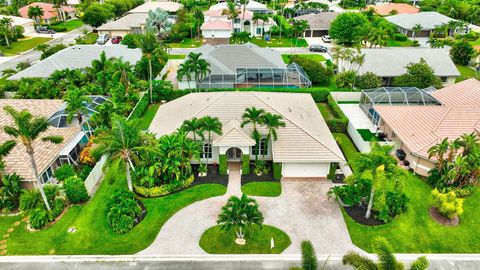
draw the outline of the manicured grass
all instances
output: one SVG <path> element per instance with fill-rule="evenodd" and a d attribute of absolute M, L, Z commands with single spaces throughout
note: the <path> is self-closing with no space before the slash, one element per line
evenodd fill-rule
<path fill-rule="evenodd" d="M 320 111 L 322 115 L 325 120 L 330 119 L 336 118 L 335 117 L 335 115 L 333 111 L 330 106 L 326 103 L 316 103 L 318 108 Z"/>
<path fill-rule="evenodd" d="M 280 182 L 252 182 L 244 185 L 242 185 L 241 189 L 244 194 L 251 196 L 259 196 L 272 197 L 276 197 L 280 195 L 282 191 Z"/>
<path fill-rule="evenodd" d="M 28 232 L 22 228 L 24 223 L 13 232 L 8 241 L 8 255 L 20 255 L 69 254 L 134 254 L 146 248 L 153 242 L 164 223 L 179 210 L 190 204 L 210 197 L 219 196 L 225 193 L 226 189 L 223 185 L 213 184 L 206 184 L 195 186 L 181 192 L 164 197 L 148 199 L 141 199 L 147 210 L 147 214 L 144 220 L 125 235 L 118 235 L 112 232 L 108 225 L 106 217 L 106 204 L 115 189 L 126 189 L 126 183 L 125 174 L 116 171 L 114 183 L 109 183 L 106 178 L 101 184 L 95 196 L 88 203 L 71 207 L 58 223 L 49 228 L 36 232 Z M 75 227 L 79 230 L 74 233 L 67 233 L 69 227 Z"/>
<path fill-rule="evenodd" d="M 295 47 L 296 38 L 282 38 L 280 41 L 278 37 L 273 37 L 269 42 L 265 41 L 265 39 L 261 38 L 251 38 L 250 42 L 259 46 L 260 47 Z M 305 39 L 299 39 L 297 44 L 296 47 L 308 47 L 308 44 Z"/>
<path fill-rule="evenodd" d="M 324 61 L 326 60 L 324 56 L 319 54 L 297 54 L 295 55 L 301 58 L 305 58 L 313 60 L 319 63 Z M 285 63 L 288 64 L 291 56 L 293 55 L 291 54 L 282 54 L 282 58 Z"/>
<path fill-rule="evenodd" d="M 352 240 L 355 245 L 371 253 L 371 240 L 378 236 L 386 237 L 397 253 L 480 253 L 480 234 L 478 234 L 478 228 L 480 228 L 480 215 L 478 211 L 480 207 L 480 189 L 477 189 L 471 197 L 465 199 L 464 204 L 464 213 L 460 218 L 460 225 L 456 227 L 445 227 L 436 223 L 429 215 L 428 210 L 432 205 L 431 192 L 431 188 L 417 176 L 409 174 L 404 186 L 404 190 L 409 199 L 408 210 L 404 213 L 397 217 L 390 223 L 384 225 L 371 227 L 358 224 L 342 210 Z"/>
<path fill-rule="evenodd" d="M 291 244 L 291 240 L 287 234 L 281 230 L 273 226 L 263 225 L 262 229 L 254 229 L 254 233 L 250 236 L 245 237 L 246 241 L 246 245 L 238 245 L 234 242 L 236 237 L 234 231 L 226 232 L 221 230 L 221 226 L 215 226 L 206 230 L 202 236 L 199 243 L 201 248 L 209 254 L 278 254 L 282 252 Z M 271 239 L 273 236 L 275 247 L 271 250 Z"/>
<path fill-rule="evenodd" d="M 13 56 L 34 48 L 39 45 L 44 43 L 52 39 L 53 38 L 41 37 L 32 37 L 34 38 L 29 38 L 21 39 L 17 41 L 10 44 L 11 45 L 10 49 L 5 46 L 0 46 L 0 49 L 5 56 Z"/>
<path fill-rule="evenodd" d="M 158 104 L 150 104 L 144 114 L 141 119 L 141 124 L 140 124 L 142 129 L 147 130 L 150 125 L 160 105 L 160 104 L 156 103 Z"/>
<path fill-rule="evenodd" d="M 364 141 L 381 141 L 377 136 L 368 129 L 357 129 L 357 130 L 361 136 Z"/>
<path fill-rule="evenodd" d="M 472 78 L 480 79 L 480 72 L 477 72 L 473 69 L 469 67 L 460 65 L 456 65 L 457 68 L 461 75 L 460 76 L 456 78 L 455 82 L 459 82 L 467 79 Z"/>
<path fill-rule="evenodd" d="M 168 59 L 185 59 L 186 57 L 186 55 L 182 54 L 177 55 L 173 54 L 174 55 L 170 54 L 169 53 Z"/>
<path fill-rule="evenodd" d="M 203 39 L 196 40 L 195 38 L 185 38 L 182 42 L 176 43 L 169 43 L 168 45 L 172 48 L 190 48 L 199 47 L 203 45 Z"/>
<path fill-rule="evenodd" d="M 478 39 L 474 41 L 470 41 L 469 43 L 473 46 L 475 47 L 476 46 L 480 46 L 480 38 L 478 38 Z"/>
<path fill-rule="evenodd" d="M 98 39 L 98 34 L 96 33 L 88 33 L 86 37 L 86 38 L 79 40 L 76 41 L 76 44 L 95 44 L 97 39 Z"/>
<path fill-rule="evenodd" d="M 388 39 L 387 42 L 386 47 L 410 47 L 412 44 L 413 43 L 412 40 L 408 39 L 405 41 L 397 41 L 393 39 Z"/>
<path fill-rule="evenodd" d="M 355 146 L 346 134 L 342 133 L 332 133 L 337 143 L 340 147 L 347 160 L 348 163 L 352 162 L 356 157 L 358 153 L 358 152 Z M 351 169 L 354 170 L 354 168 Z"/>
<path fill-rule="evenodd" d="M 69 32 L 84 25 L 82 21 L 79 19 L 74 19 L 70 20 L 60 23 L 54 26 L 62 27 L 66 27 L 67 28 L 66 32 Z"/>

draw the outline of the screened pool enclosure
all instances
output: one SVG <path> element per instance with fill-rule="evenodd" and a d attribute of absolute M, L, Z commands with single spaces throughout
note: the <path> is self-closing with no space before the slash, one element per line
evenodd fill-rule
<path fill-rule="evenodd" d="M 426 91 L 415 87 L 383 87 L 375 89 L 362 90 L 360 100 L 360 107 L 364 112 L 372 121 L 374 124 L 378 124 L 379 115 L 374 108 L 374 106 L 379 105 L 393 106 L 398 105 L 411 105 L 416 106 L 437 105 L 441 105 L 441 103 Z"/>
<path fill-rule="evenodd" d="M 66 111 L 66 105 L 65 103 L 62 109 L 58 111 L 48 119 L 48 122 L 51 126 L 56 127 L 67 127 L 69 123 L 67 121 L 67 117 L 68 113 Z M 98 95 L 91 95 L 87 97 L 89 97 L 91 101 L 87 104 L 88 116 L 89 116 L 96 112 L 95 108 L 103 103 L 108 100 L 106 97 Z"/>

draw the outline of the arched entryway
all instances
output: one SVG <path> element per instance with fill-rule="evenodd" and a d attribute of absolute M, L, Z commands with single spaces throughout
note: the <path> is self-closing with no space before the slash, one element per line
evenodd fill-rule
<path fill-rule="evenodd" d="M 232 147 L 228 149 L 226 153 L 227 159 L 227 161 L 241 161 L 242 159 L 242 150 L 236 147 Z"/>
<path fill-rule="evenodd" d="M 243 29 L 244 27 L 243 31 L 250 33 L 251 33 L 251 22 L 249 21 L 245 21 L 243 25 Z"/>

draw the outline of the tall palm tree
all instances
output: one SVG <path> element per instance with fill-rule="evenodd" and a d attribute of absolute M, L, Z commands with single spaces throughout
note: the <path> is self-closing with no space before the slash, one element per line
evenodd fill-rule
<path fill-rule="evenodd" d="M 113 72 L 111 79 L 115 81 L 119 81 L 125 88 L 127 92 L 128 92 L 130 85 L 131 87 L 131 82 L 135 80 L 135 76 L 133 72 L 133 68 L 131 64 L 129 62 L 125 62 L 120 59 L 115 59 L 112 64 Z"/>
<path fill-rule="evenodd" d="M 309 25 L 307 21 L 305 20 L 294 20 L 293 23 L 294 32 L 296 37 L 295 45 L 295 49 L 298 45 L 298 41 L 300 38 L 301 36 L 302 38 L 305 31 L 305 30 L 309 28 Z M 293 42 L 292 45 L 293 47 Z"/>
<path fill-rule="evenodd" d="M 150 135 L 143 132 L 139 125 L 139 121 L 135 120 L 127 121 L 127 119 L 123 117 L 115 117 L 112 121 L 112 129 L 95 137 L 94 141 L 96 145 L 93 151 L 96 153 L 109 155 L 117 164 L 122 163 L 125 167 L 128 187 L 130 191 L 133 191 L 130 169 L 135 170 L 134 163 L 138 163 L 142 153 L 148 153 L 155 152 L 154 143 L 155 139 Z"/>
<path fill-rule="evenodd" d="M 15 138 L 17 142 L 24 145 L 30 160 L 30 164 L 35 176 L 37 185 L 35 186 L 39 189 L 41 196 L 48 211 L 52 210 L 51 209 L 43 189 L 43 185 L 40 179 L 34 155 L 34 151 L 33 144 L 37 138 L 39 138 L 49 127 L 47 119 L 43 117 L 35 117 L 29 112 L 27 110 L 17 111 L 12 107 L 8 106 L 4 108 L 7 113 L 14 121 L 14 125 L 10 126 L 4 126 L 4 132 Z M 63 142 L 63 138 L 59 136 L 46 136 L 41 138 L 42 141 L 58 144 Z"/>
<path fill-rule="evenodd" d="M 153 32 L 148 31 L 143 34 L 143 36 L 142 34 L 138 40 L 138 46 L 142 51 L 144 55 L 148 60 L 149 68 L 149 85 L 150 103 L 153 103 L 153 87 L 152 83 L 153 79 L 152 62 L 152 58 L 153 56 L 160 48 L 157 38 Z"/>
<path fill-rule="evenodd" d="M 233 20 L 238 17 L 239 13 L 238 8 L 234 2 L 230 0 L 228 1 L 227 2 L 227 9 L 222 10 L 222 15 L 228 15 L 228 17 L 226 17 L 230 20 Z"/>
<path fill-rule="evenodd" d="M 211 65 L 205 60 L 206 59 L 201 58 L 202 53 L 194 53 L 192 52 L 188 54 L 187 59 L 184 64 L 190 67 L 186 70 L 188 70 L 191 75 L 190 74 L 191 77 L 192 73 L 196 83 L 196 89 L 198 92 L 200 81 L 203 80 L 210 72 L 209 66 Z"/>
<path fill-rule="evenodd" d="M 377 238 L 373 240 L 372 246 L 374 251 L 378 257 L 378 263 L 366 256 L 363 256 L 356 252 L 352 251 L 348 252 L 343 258 L 342 261 L 344 265 L 349 265 L 356 269 L 361 270 L 380 270 L 378 269 L 404 270 L 405 266 L 395 258 L 394 252 L 392 248 L 388 242 L 385 238 Z M 416 259 L 411 265 L 409 269 L 412 270 L 423 270 L 428 268 L 429 263 L 425 256 L 423 256 Z"/>
<path fill-rule="evenodd" d="M 67 120 L 70 124 L 75 116 L 77 117 L 79 126 L 81 131 L 83 131 L 83 124 L 87 125 L 89 137 L 92 135 L 92 129 L 89 120 L 88 121 L 89 113 L 88 106 L 91 101 L 89 97 L 85 95 L 85 91 L 82 89 L 74 87 L 66 91 L 63 99 L 67 105 L 65 109 L 67 116 Z"/>
<path fill-rule="evenodd" d="M 190 82 L 192 78 L 190 77 L 192 76 L 191 67 L 189 60 L 187 58 L 184 63 L 180 64 L 178 69 L 177 72 L 177 81 L 182 81 L 184 77 L 186 79 L 188 84 L 188 88 L 191 89 L 191 87 Z"/>
<path fill-rule="evenodd" d="M 201 123 L 201 127 L 202 131 L 207 132 L 208 136 L 207 137 L 207 141 L 211 146 L 212 142 L 212 134 L 222 135 L 222 124 L 218 118 L 209 116 L 205 116 L 200 119 Z M 207 154 L 206 164 L 208 164 L 209 159 Z"/>
<path fill-rule="evenodd" d="M 7 38 L 11 35 L 12 31 L 13 23 L 13 19 L 12 19 L 8 17 L 3 17 L 5 18 L 0 19 L 0 34 L 2 34 L 4 36 L 6 43 L 8 49 L 10 46 L 9 38 Z"/>
<path fill-rule="evenodd" d="M 112 58 L 107 58 L 105 52 L 103 51 L 100 55 L 99 59 L 96 59 L 91 62 L 91 66 L 88 70 L 89 75 L 92 79 L 97 81 L 104 91 L 106 90 L 109 80 L 111 80 L 112 79 L 108 77 L 109 72 L 107 72 L 111 69 L 112 65 Z"/>
<path fill-rule="evenodd" d="M 447 153 L 449 146 L 448 138 L 445 138 L 442 142 L 438 144 L 433 146 L 429 149 L 428 150 L 428 159 L 433 158 L 431 157 L 436 156 L 439 166 L 438 164 L 438 169 L 441 176 L 443 174 L 443 170 L 445 154 Z"/>
<path fill-rule="evenodd" d="M 193 119 L 187 120 L 184 121 L 181 128 L 185 131 L 187 135 L 190 133 L 192 133 L 193 137 L 193 139 L 196 143 L 197 139 L 196 137 L 197 135 L 201 137 L 203 136 L 203 130 L 202 132 L 203 126 L 202 120 L 195 117 Z"/>
<path fill-rule="evenodd" d="M 242 116 L 242 122 L 240 126 L 243 128 L 244 127 L 249 124 L 253 124 L 252 136 L 254 139 L 256 144 L 257 150 L 258 151 L 254 152 L 255 157 L 255 161 L 258 161 L 259 145 L 260 136 L 257 127 L 258 124 L 261 124 L 263 117 L 265 113 L 265 110 L 261 109 L 257 109 L 256 107 L 252 107 L 250 108 L 246 108 L 245 111 Z"/>
<path fill-rule="evenodd" d="M 28 17 L 34 19 L 36 24 L 40 24 L 40 19 L 44 14 L 44 13 L 43 9 L 39 6 L 30 6 L 28 10 Z"/>
<path fill-rule="evenodd" d="M 268 148 L 268 143 L 269 145 L 271 140 L 276 141 L 278 137 L 277 130 L 277 129 L 281 127 L 285 127 L 285 123 L 286 122 L 282 121 L 282 116 L 281 116 L 277 114 L 265 113 L 262 118 L 261 123 L 261 125 L 265 126 L 268 130 L 266 140 L 267 138 L 267 150 Z M 265 160 L 265 152 L 263 156 Z"/>
<path fill-rule="evenodd" d="M 240 0 L 238 1 L 242 8 L 242 13 L 241 28 L 242 30 L 240 31 L 245 31 L 244 26 L 245 15 L 246 7 L 249 3 L 249 0 Z"/>
<path fill-rule="evenodd" d="M 416 24 L 412 29 L 412 34 L 413 40 L 415 40 L 415 36 L 422 30 L 422 25 L 420 24 Z"/>

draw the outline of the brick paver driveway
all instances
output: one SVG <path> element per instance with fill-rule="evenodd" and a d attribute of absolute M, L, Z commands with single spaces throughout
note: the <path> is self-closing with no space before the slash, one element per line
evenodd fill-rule
<path fill-rule="evenodd" d="M 334 199 L 328 200 L 326 193 L 331 185 L 328 181 L 292 180 L 282 180 L 282 194 L 278 197 L 271 198 L 265 197 L 256 197 L 260 205 L 265 218 L 264 223 L 275 226 L 283 230 L 290 236 L 292 243 L 284 252 L 284 254 L 300 254 L 300 242 L 305 239 L 311 240 L 315 247 L 317 253 L 328 254 L 343 254 L 349 250 L 357 249 L 352 243 L 340 210 Z M 240 183 L 239 164 L 231 164 L 229 183 L 227 194 L 197 202 L 184 208 L 171 217 L 163 227 L 152 245 L 138 253 L 144 255 L 154 255 L 169 254 L 182 255 L 205 254 L 198 244 L 200 238 L 204 231 L 210 227 L 216 225 L 216 220 L 220 210 L 230 195 L 240 195 Z"/>

